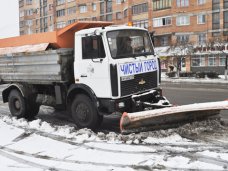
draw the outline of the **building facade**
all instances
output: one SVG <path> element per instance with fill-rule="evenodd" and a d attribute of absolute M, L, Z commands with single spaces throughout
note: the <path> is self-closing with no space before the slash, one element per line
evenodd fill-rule
<path fill-rule="evenodd" d="M 131 21 L 134 26 L 146 28 L 151 32 L 154 32 L 155 46 L 158 50 L 158 54 L 162 57 L 164 69 L 167 69 L 170 64 L 175 65 L 179 65 L 178 61 L 173 54 L 167 52 L 170 46 L 179 43 L 187 44 L 191 42 L 194 47 L 194 53 L 190 54 L 184 54 L 180 57 L 179 57 L 183 71 L 208 70 L 215 70 L 221 73 L 224 68 L 226 60 L 226 54 L 228 50 L 227 44 L 228 28 L 228 0 L 136 0 L 101 0 L 97 1 L 87 0 L 19 0 L 20 14 L 20 35 L 51 31 L 64 27 L 76 21 L 90 20 L 93 21 L 113 21 L 115 25 L 126 24 Z M 222 40 L 222 48 L 209 48 L 208 45 L 217 39 Z"/>

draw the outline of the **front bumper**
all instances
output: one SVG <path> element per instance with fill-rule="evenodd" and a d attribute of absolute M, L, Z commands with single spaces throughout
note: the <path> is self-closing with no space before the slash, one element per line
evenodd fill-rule
<path fill-rule="evenodd" d="M 98 108 L 100 113 L 105 114 L 111 114 L 115 112 L 121 112 L 119 113 L 127 112 L 129 113 L 133 112 L 142 111 L 146 109 L 147 108 L 154 108 L 152 109 L 159 108 L 167 107 L 171 106 L 169 102 L 166 98 L 162 96 L 162 90 L 160 89 L 156 89 L 150 91 L 134 95 L 118 99 L 100 99 L 99 102 L 99 106 Z"/>

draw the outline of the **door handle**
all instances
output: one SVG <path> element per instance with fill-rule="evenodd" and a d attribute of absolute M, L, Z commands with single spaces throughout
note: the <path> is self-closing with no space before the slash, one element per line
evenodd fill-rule
<path fill-rule="evenodd" d="M 87 75 L 86 74 L 83 74 L 79 77 L 87 77 Z"/>

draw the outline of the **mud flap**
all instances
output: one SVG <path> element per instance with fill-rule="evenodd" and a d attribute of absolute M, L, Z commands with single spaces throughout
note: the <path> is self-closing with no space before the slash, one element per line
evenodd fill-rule
<path fill-rule="evenodd" d="M 201 120 L 206 118 L 210 116 L 216 115 L 220 113 L 220 110 L 228 110 L 228 101 L 218 101 L 220 102 L 215 102 L 199 103 L 186 105 L 169 107 L 167 108 L 157 109 L 145 111 L 133 113 L 127 113 L 125 112 L 122 116 L 120 122 L 120 129 L 122 133 L 125 133 L 138 132 L 150 130 L 161 129 L 177 126 L 183 123 L 189 122 L 197 120 Z"/>

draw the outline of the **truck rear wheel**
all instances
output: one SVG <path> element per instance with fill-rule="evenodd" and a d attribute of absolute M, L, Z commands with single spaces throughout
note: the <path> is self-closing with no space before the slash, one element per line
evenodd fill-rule
<path fill-rule="evenodd" d="M 33 119 L 38 113 L 39 111 L 40 105 L 39 105 L 32 101 L 31 100 L 29 104 L 26 100 L 18 90 L 14 89 L 10 92 L 8 99 L 8 103 L 11 114 L 16 117 L 19 118 Z"/>
<path fill-rule="evenodd" d="M 14 89 L 15 90 L 11 90 L 11 91 L 8 98 L 8 103 L 10 111 L 12 115 L 18 118 L 22 118 L 25 117 L 26 113 L 26 104 L 25 100 L 22 95 L 19 91 Z"/>
<path fill-rule="evenodd" d="M 71 111 L 73 119 L 78 127 L 81 128 L 86 128 L 95 129 L 99 126 L 101 121 L 102 121 L 98 115 L 98 113 L 94 105 L 89 97 L 85 95 L 81 94 L 80 94 L 78 95 L 77 95 L 73 102 L 71 107 Z"/>
<path fill-rule="evenodd" d="M 40 108 L 40 105 L 34 102 L 29 102 L 31 103 L 27 105 L 29 105 L 28 108 L 28 112 L 25 116 L 25 118 L 29 119 L 33 119 L 39 112 Z"/>

